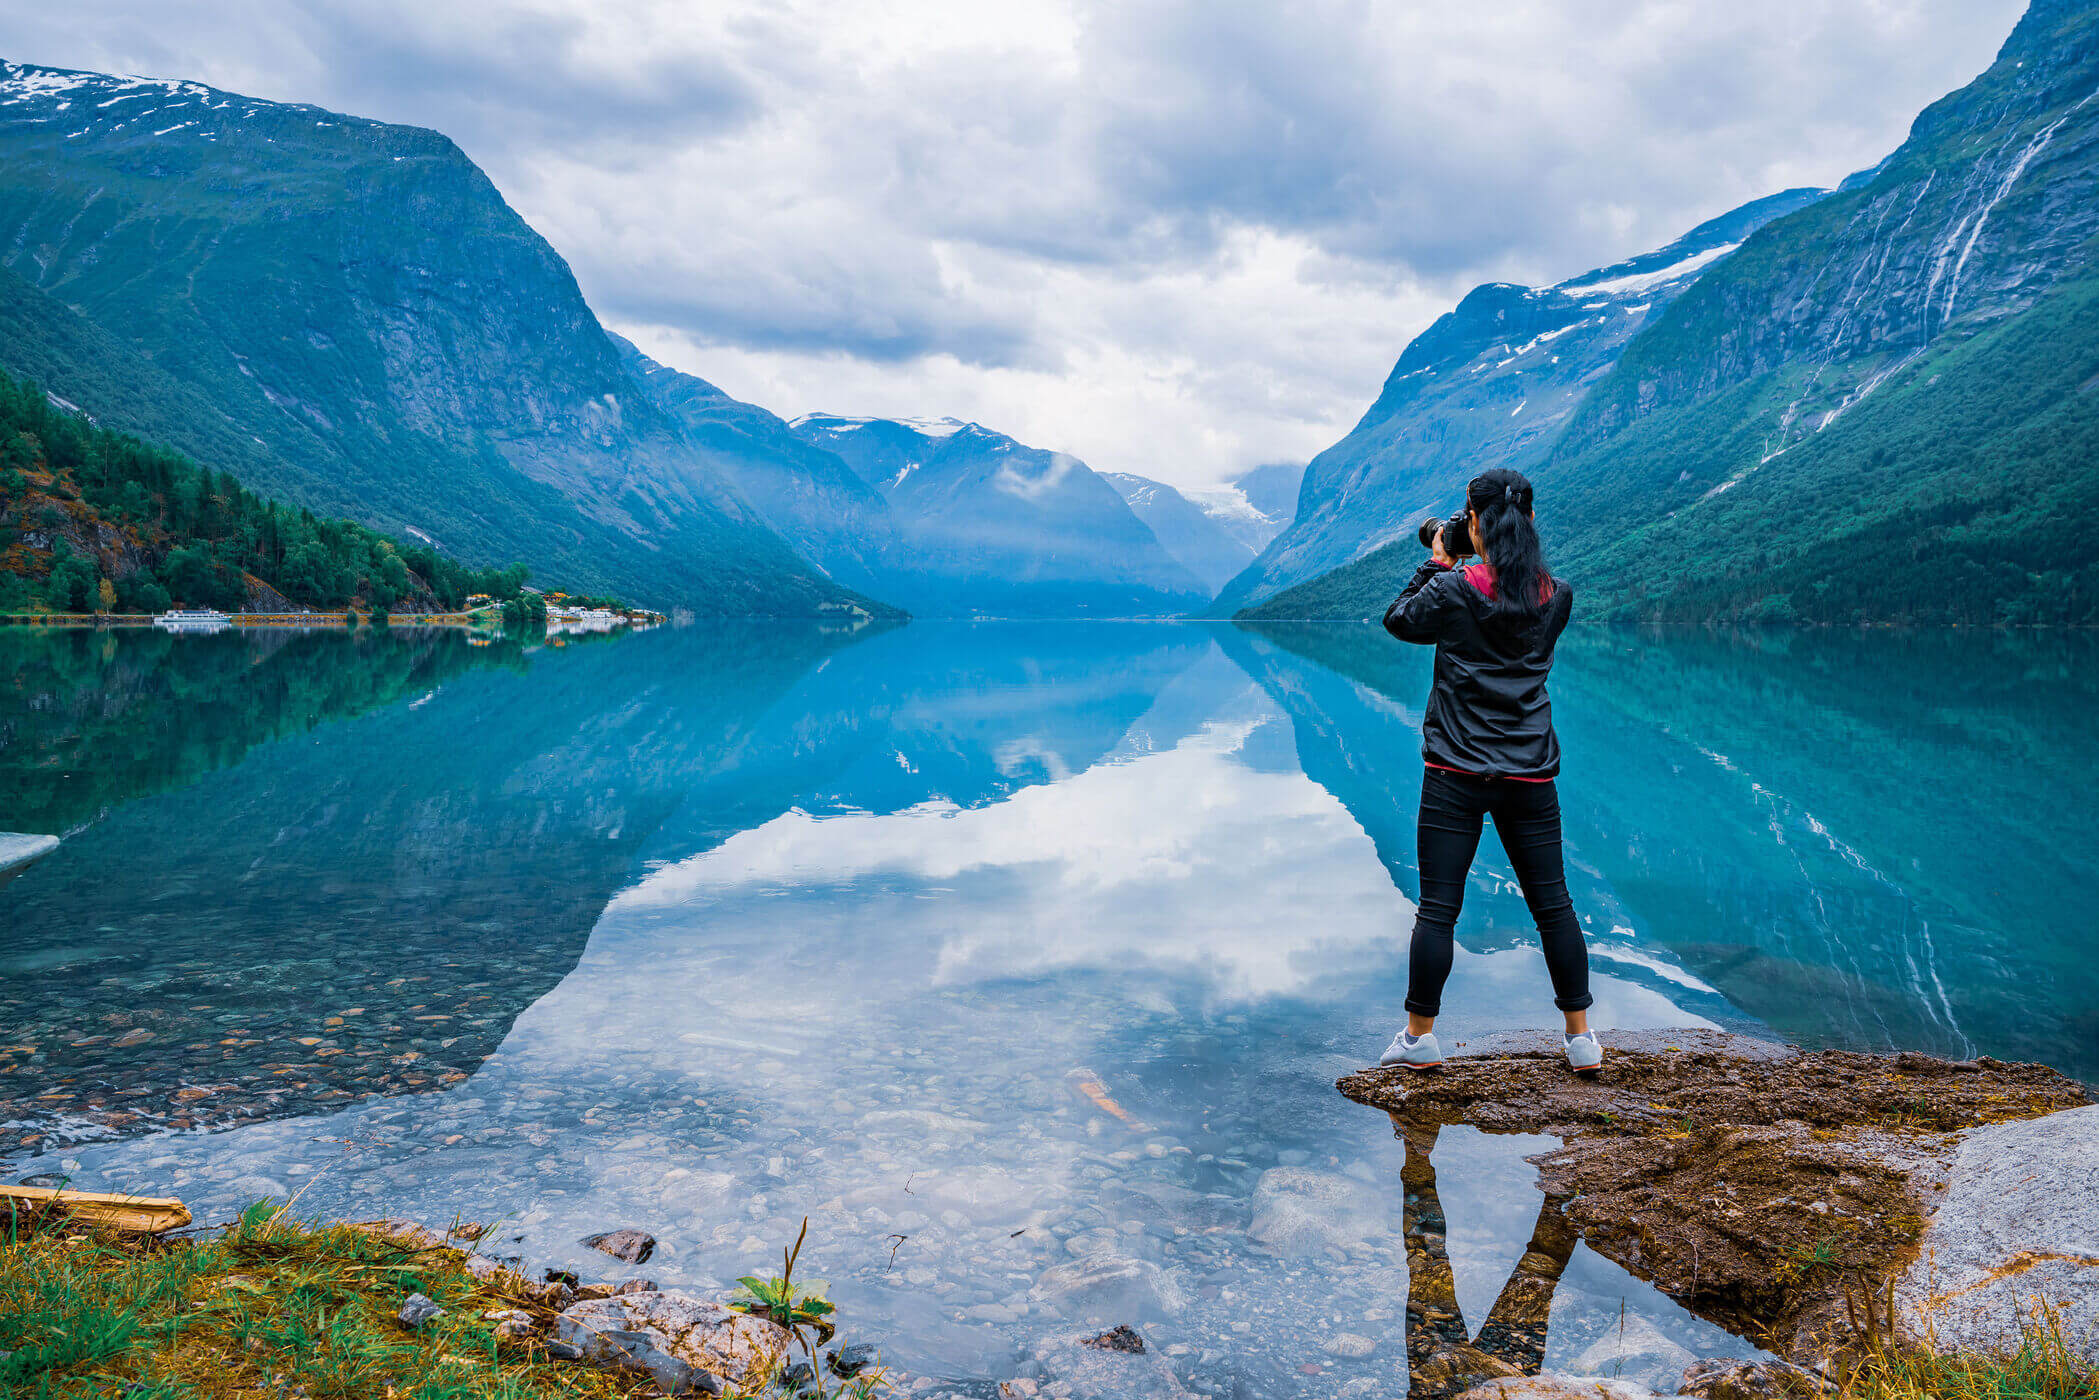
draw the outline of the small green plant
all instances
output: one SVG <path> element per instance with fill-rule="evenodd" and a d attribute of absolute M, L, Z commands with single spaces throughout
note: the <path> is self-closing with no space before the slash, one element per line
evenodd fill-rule
<path fill-rule="evenodd" d="M 1837 1255 L 1837 1241 L 1835 1235 L 1825 1235 L 1811 1247 L 1796 1247 L 1788 1253 L 1786 1260 L 1777 1271 L 1787 1282 L 1798 1282 L 1806 1279 L 1818 1268 L 1835 1267 Z"/>
<path fill-rule="evenodd" d="M 729 1300 L 729 1306 L 753 1316 L 765 1318 L 785 1328 L 808 1356 L 817 1395 L 821 1398 L 823 1369 L 816 1350 L 830 1340 L 837 1327 L 829 1320 L 836 1310 L 825 1294 L 828 1285 L 819 1279 L 798 1286 L 794 1280 L 794 1271 L 809 1228 L 806 1215 L 793 1247 L 783 1250 L 783 1272 L 777 1277 L 744 1276 L 738 1280 L 743 1292 Z M 805 1327 L 814 1337 L 804 1335 Z"/>

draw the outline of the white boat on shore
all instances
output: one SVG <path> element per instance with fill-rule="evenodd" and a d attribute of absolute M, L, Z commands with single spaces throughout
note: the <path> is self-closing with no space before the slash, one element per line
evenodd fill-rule
<path fill-rule="evenodd" d="M 174 609 L 155 615 L 154 627 L 171 632 L 219 632 L 232 625 L 232 618 L 227 614 L 209 609 Z"/>

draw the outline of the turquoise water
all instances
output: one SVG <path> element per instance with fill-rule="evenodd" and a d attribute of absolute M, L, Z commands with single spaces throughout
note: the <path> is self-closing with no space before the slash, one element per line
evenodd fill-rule
<path fill-rule="evenodd" d="M 1408 1228 L 1392 1125 L 1331 1090 L 1388 1038 L 1403 995 L 1426 656 L 1363 626 L 921 624 L 857 633 L 796 626 L 692 627 L 535 650 L 404 630 L 391 636 L 0 634 L 0 826 L 68 838 L 0 893 L 0 1173 L 183 1196 L 204 1219 L 263 1192 L 329 1215 L 502 1218 L 505 1249 L 598 1274 L 716 1285 L 765 1262 L 810 1217 L 809 1258 L 855 1329 L 967 1394 L 1011 1373 L 1029 1339 L 1089 1319 L 1137 1322 L 1199 1392 L 1231 1396 L 1387 1394 L 1405 1373 Z M 2099 1081 L 2099 977 L 2085 915 L 2099 860 L 2097 648 L 2087 636 L 1807 634 L 1765 640 L 1574 635 L 1554 676 L 1573 887 L 1592 940 L 1601 1026 L 1717 1024 L 1803 1042 L 2040 1060 Z M 1545 1364 L 1664 1381 L 1690 1357 L 1747 1349 L 1579 1246 L 1553 1300 Z M 1530 1238 L 1540 1204 L 1525 1157 L 1550 1141 L 1448 1130 L 1433 1156 L 1459 1302 L 1475 1331 Z M 1469 892 L 1444 1025 L 1452 1036 L 1553 1020 L 1545 975 L 1514 882 L 1489 841 Z M 625 1224 L 651 1229 L 664 1249 L 637 1271 L 578 1248 L 581 1235 Z"/>

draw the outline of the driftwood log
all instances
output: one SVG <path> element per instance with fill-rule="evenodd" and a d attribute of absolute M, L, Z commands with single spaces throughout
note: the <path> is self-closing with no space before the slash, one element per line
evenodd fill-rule
<path fill-rule="evenodd" d="M 72 1220 L 125 1233 L 159 1234 L 191 1224 L 192 1216 L 180 1200 L 16 1185 L 0 1185 L 0 1216 L 15 1214 L 29 1217 L 57 1211 Z"/>

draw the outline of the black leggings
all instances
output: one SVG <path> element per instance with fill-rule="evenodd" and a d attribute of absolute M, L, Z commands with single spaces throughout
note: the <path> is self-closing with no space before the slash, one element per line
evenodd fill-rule
<path fill-rule="evenodd" d="M 1411 943 L 1406 1011 L 1431 1018 L 1439 1013 L 1442 992 L 1453 962 L 1453 932 L 1462 905 L 1465 883 L 1481 837 L 1483 816 L 1490 815 L 1539 931 L 1557 1008 L 1566 1011 L 1586 1010 L 1591 1004 L 1586 946 L 1565 882 L 1559 810 L 1555 783 L 1477 777 L 1429 767 L 1424 774 L 1418 829 L 1420 900 Z"/>

